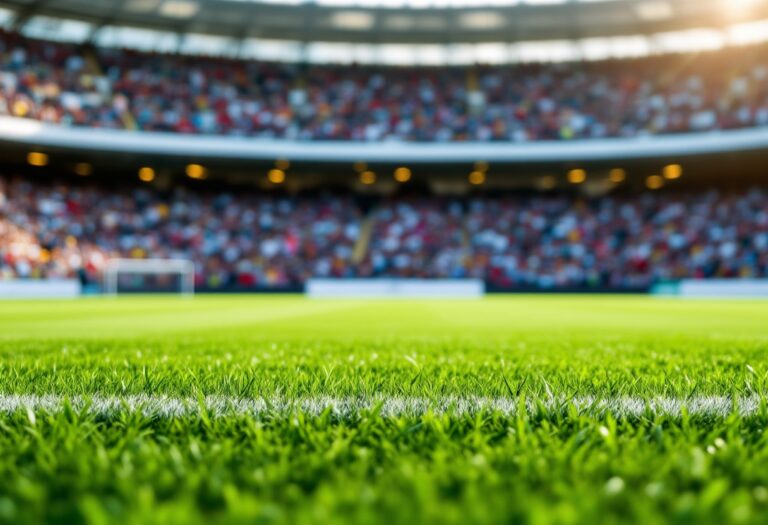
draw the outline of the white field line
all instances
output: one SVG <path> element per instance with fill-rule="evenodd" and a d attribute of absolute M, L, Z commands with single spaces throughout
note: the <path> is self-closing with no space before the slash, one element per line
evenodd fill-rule
<path fill-rule="evenodd" d="M 0 394 L 0 415 L 7 415 L 20 411 L 29 411 L 57 413 L 63 411 L 67 403 L 75 410 L 107 417 L 126 412 L 139 412 L 147 416 L 167 418 L 200 415 L 204 410 L 208 416 L 219 417 L 239 415 L 261 417 L 286 416 L 300 412 L 312 416 L 320 415 L 329 409 L 334 416 L 342 418 L 356 418 L 372 410 L 385 417 L 420 416 L 427 414 L 471 415 L 480 412 L 491 412 L 504 415 L 514 415 L 520 405 L 520 400 L 513 398 L 467 397 L 450 396 L 433 399 L 417 397 L 347 397 L 337 398 L 324 396 L 293 399 L 280 397 L 255 399 L 220 396 L 206 396 L 201 401 L 194 397 L 184 398 L 159 395 L 88 396 Z M 548 412 L 566 412 L 574 408 L 580 414 L 597 415 L 610 413 L 617 416 L 667 415 L 678 417 L 685 411 L 691 415 L 724 417 L 736 412 L 743 417 L 756 414 L 760 409 L 762 397 L 757 395 L 734 398 L 730 396 L 698 396 L 689 398 L 657 397 L 646 399 L 638 397 L 624 397 L 608 398 L 580 397 L 572 399 L 525 399 L 527 411 L 534 414 L 541 406 Z"/>

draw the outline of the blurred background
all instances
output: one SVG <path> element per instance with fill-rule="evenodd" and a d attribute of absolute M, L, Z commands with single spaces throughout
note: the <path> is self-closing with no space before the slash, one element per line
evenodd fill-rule
<path fill-rule="evenodd" d="M 293 292 L 391 294 L 399 282 L 438 295 L 530 291 L 768 295 L 768 189 L 764 173 L 768 154 L 768 2 L 761 0 L 65 0 L 0 0 L 0 296 L 25 297 L 134 292 Z"/>

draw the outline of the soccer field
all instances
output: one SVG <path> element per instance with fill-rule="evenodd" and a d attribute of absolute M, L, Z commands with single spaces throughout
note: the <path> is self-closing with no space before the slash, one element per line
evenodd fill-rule
<path fill-rule="evenodd" d="M 0 303 L 0 523 L 532 523 L 768 523 L 768 301 L 692 301 L 616 296 L 515 296 L 462 301 L 314 301 L 299 297 L 148 297 Z"/>

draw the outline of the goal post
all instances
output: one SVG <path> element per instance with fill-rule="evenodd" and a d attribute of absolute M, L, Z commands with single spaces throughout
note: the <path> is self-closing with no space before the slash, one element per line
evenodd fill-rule
<path fill-rule="evenodd" d="M 121 276 L 130 275 L 153 278 L 157 277 L 178 276 L 178 292 L 185 296 L 190 296 L 194 295 L 195 267 L 192 261 L 184 259 L 127 259 L 117 258 L 108 260 L 103 273 L 103 289 L 105 294 L 115 296 L 119 294 L 121 283 Z"/>

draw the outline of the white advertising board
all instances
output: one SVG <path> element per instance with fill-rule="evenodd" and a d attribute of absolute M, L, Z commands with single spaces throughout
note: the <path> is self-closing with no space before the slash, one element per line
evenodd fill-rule
<path fill-rule="evenodd" d="M 684 280 L 679 283 L 678 288 L 678 295 L 682 297 L 738 298 L 768 298 L 768 279 L 712 279 L 710 280 Z"/>
<path fill-rule="evenodd" d="M 14 280 L 0 281 L 0 299 L 23 299 L 74 298 L 81 295 L 81 285 L 79 281 L 74 279 L 67 279 L 65 280 Z"/>
<path fill-rule="evenodd" d="M 306 285 L 306 295 L 313 298 L 478 298 L 483 296 L 485 292 L 484 283 L 480 280 L 425 280 L 403 279 L 310 279 Z"/>

